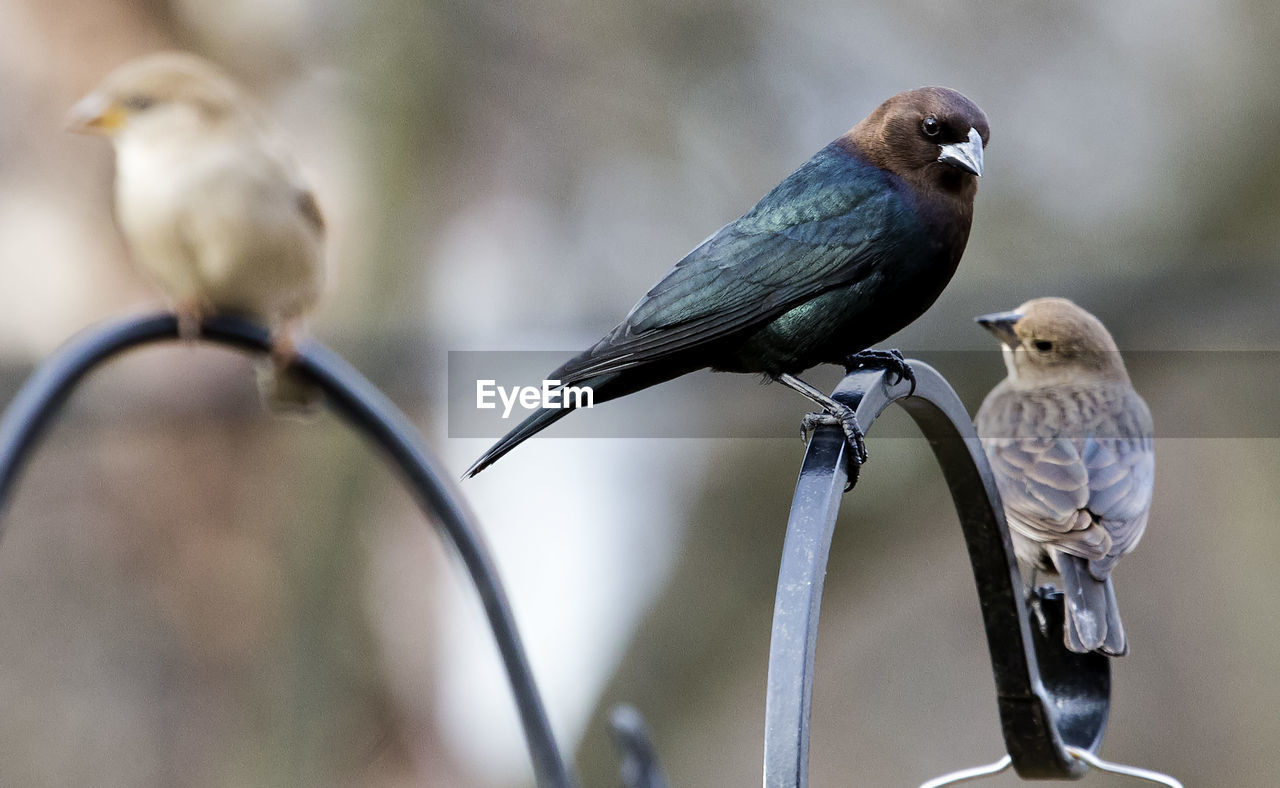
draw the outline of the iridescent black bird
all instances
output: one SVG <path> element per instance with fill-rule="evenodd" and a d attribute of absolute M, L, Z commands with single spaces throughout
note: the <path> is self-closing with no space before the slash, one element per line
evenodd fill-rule
<path fill-rule="evenodd" d="M 852 411 L 794 376 L 819 363 L 866 365 L 868 359 L 907 372 L 898 356 L 858 353 L 910 324 L 934 302 L 953 275 L 966 245 L 989 127 L 984 112 L 961 94 L 942 87 L 925 87 L 894 95 L 848 132 L 825 147 L 761 199 L 748 213 L 720 229 L 686 256 L 638 302 L 625 319 L 603 339 L 550 374 L 548 379 L 593 389 L 596 403 L 623 396 L 707 366 L 717 371 L 763 373 L 815 401 L 825 413 L 807 416 L 804 424 L 839 423 L 850 440 L 853 469 L 866 458 L 861 435 Z M 473 476 L 537 432 L 569 413 L 567 409 L 542 409 L 534 413 L 480 457 L 466 474 Z"/>

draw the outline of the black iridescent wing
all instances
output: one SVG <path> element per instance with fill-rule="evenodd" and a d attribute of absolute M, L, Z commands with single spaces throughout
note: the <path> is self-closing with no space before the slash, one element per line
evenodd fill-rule
<path fill-rule="evenodd" d="M 855 158 L 833 143 L 774 188 L 748 214 L 725 226 L 692 251 L 637 303 L 623 322 L 597 344 L 555 372 L 553 376 L 567 383 L 635 367 L 660 358 L 667 358 L 739 333 L 761 327 L 786 311 L 834 287 L 852 283 L 867 276 L 895 236 L 909 227 L 909 210 L 892 176 Z"/>

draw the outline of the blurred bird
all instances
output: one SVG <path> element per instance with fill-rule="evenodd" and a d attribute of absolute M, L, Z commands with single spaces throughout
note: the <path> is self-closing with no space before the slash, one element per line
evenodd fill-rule
<path fill-rule="evenodd" d="M 975 422 L 997 482 L 1013 544 L 1029 589 L 1033 588 L 1039 571 L 1059 574 L 1067 611 L 1064 641 L 1070 650 L 1082 653 L 1096 650 L 1116 657 L 1128 651 L 1110 574 L 1119 557 L 1135 548 L 1147 524 L 1154 479 L 1152 420 L 1146 404 L 1132 387 L 1116 344 L 1100 320 L 1068 300 L 1044 297 L 1024 303 L 1014 311 L 980 316 L 976 321 L 1000 339 L 1008 376 L 986 396 Z"/>
<path fill-rule="evenodd" d="M 840 424 L 850 444 L 851 480 L 866 455 L 854 412 L 794 376 L 818 363 L 842 363 L 849 367 L 878 364 L 908 377 L 910 370 L 895 352 L 858 353 L 911 323 L 936 300 L 954 273 L 966 245 L 989 127 L 982 110 L 960 94 L 947 88 L 925 87 L 897 94 L 783 180 L 743 216 L 720 229 L 683 258 L 606 337 L 550 374 L 548 379 L 593 390 L 596 403 L 623 396 L 701 368 L 723 371 L 761 373 L 803 394 L 824 410 L 806 417 L 802 431 L 822 423 Z M 474 475 L 570 411 L 566 408 L 539 409 L 479 458 L 466 474 Z"/>
<path fill-rule="evenodd" d="M 68 124 L 71 131 L 105 134 L 113 143 L 117 159 L 115 186 L 116 217 L 135 260 L 173 300 L 183 338 L 196 338 L 202 318 L 214 312 L 238 314 L 264 322 L 272 332 L 275 369 L 273 403 L 287 406 L 308 395 L 282 373 L 292 357 L 303 317 L 319 299 L 324 278 L 323 247 L 324 223 L 315 199 L 265 121 L 258 117 L 235 84 L 210 62 L 186 53 L 158 53 L 122 65 L 72 108 Z"/>

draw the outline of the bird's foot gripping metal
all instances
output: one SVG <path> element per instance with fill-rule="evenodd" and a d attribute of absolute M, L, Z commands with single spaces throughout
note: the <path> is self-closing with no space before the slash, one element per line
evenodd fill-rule
<path fill-rule="evenodd" d="M 777 381 L 801 394 L 822 408 L 822 412 L 806 414 L 801 425 L 801 440 L 808 443 L 809 433 L 823 426 L 839 426 L 843 432 L 849 450 L 845 457 L 847 469 L 845 492 L 851 490 L 856 483 L 861 465 L 868 459 L 863 430 L 858 423 L 855 411 L 849 406 L 830 397 L 789 373 L 777 376 Z"/>
<path fill-rule="evenodd" d="M 1050 600 L 1056 600 L 1056 604 L 1062 604 L 1063 594 L 1051 585 L 1041 585 L 1029 590 L 1027 597 L 1028 611 L 1041 636 L 1048 639 L 1054 635 L 1050 630 L 1049 614 L 1045 609 L 1046 603 Z"/>
<path fill-rule="evenodd" d="M 892 387 L 905 380 L 911 383 L 911 389 L 907 396 L 914 395 L 917 383 L 914 371 L 903 355 L 898 349 L 880 350 L 871 349 L 852 354 L 846 357 L 845 362 L 846 373 L 850 373 L 859 370 L 883 369 L 895 377 L 888 382 Z"/>
<path fill-rule="evenodd" d="M 864 433 L 858 423 L 855 411 L 847 406 L 837 402 L 830 412 L 812 412 L 805 415 L 801 423 L 801 437 L 804 442 L 808 442 L 809 433 L 822 426 L 839 426 L 843 431 L 850 450 L 847 456 L 848 476 L 845 491 L 851 490 L 858 479 L 860 468 L 868 459 Z"/>

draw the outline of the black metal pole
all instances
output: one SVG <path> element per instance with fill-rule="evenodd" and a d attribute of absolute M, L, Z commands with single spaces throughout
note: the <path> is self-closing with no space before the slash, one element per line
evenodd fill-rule
<path fill-rule="evenodd" d="M 862 370 L 847 374 L 832 396 L 853 409 L 865 431 L 892 402 L 900 402 L 924 433 L 946 478 L 963 529 L 983 614 L 1006 747 L 1018 774 L 1027 778 L 1079 778 L 1089 767 L 1066 752 L 1068 745 L 1094 752 L 1101 742 L 1109 705 L 1109 661 L 1100 654 L 1076 655 L 1067 651 L 1061 639 L 1061 600 L 1048 599 L 1041 601 L 1048 623 L 1043 629 L 1030 625 L 1000 499 L 984 453 L 962 402 L 942 377 L 929 366 L 913 360 L 916 382 L 913 396 L 908 381 L 889 386 L 884 371 Z M 818 617 L 829 548 L 845 480 L 844 439 L 837 427 L 822 427 L 813 435 L 797 485 L 780 568 L 771 642 L 766 704 L 764 783 L 771 788 L 808 786 L 809 723 Z"/>
<path fill-rule="evenodd" d="M 785 538 L 774 612 L 767 683 L 765 718 L 764 785 L 769 786 L 807 786 L 810 709 L 820 606 L 830 546 L 846 480 L 846 441 L 840 429 L 818 429 L 811 440 L 799 477 Z"/>
<path fill-rule="evenodd" d="M 421 441 L 411 423 L 377 388 L 333 352 L 313 341 L 301 344 L 293 369 L 299 378 L 320 388 L 331 408 L 386 453 L 411 487 L 425 513 L 437 522 L 460 556 L 476 586 L 508 674 L 530 751 L 537 784 L 549 788 L 565 788 L 574 782 L 556 744 L 506 597 L 490 554 L 458 492 Z M 148 343 L 176 339 L 177 319 L 168 313 L 120 319 L 89 330 L 61 348 L 35 371 L 0 418 L 0 507 L 2 511 L 20 471 L 54 414 L 80 380 L 93 368 L 125 350 Z M 202 339 L 261 354 L 270 350 L 270 337 L 264 328 L 237 317 L 212 317 L 202 325 Z"/>

